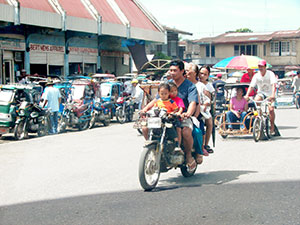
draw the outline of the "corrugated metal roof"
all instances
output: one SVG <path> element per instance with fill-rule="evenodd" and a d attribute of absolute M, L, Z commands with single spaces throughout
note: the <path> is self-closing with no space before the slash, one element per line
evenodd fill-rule
<path fill-rule="evenodd" d="M 194 40 L 194 43 L 198 43 L 203 44 L 207 43 L 220 44 L 240 43 L 261 42 L 267 42 L 271 40 L 277 40 L 287 38 L 300 38 L 300 30 L 291 30 L 287 31 L 278 31 L 274 32 L 256 33 L 227 33 L 214 37 L 207 37 L 196 40 Z"/>
<path fill-rule="evenodd" d="M 95 8 L 102 17 L 102 21 L 107 22 L 119 24 L 123 24 L 122 23 L 116 14 L 107 2 L 106 0 L 90 0 L 90 1 Z"/>
<path fill-rule="evenodd" d="M 80 0 L 58 0 L 63 9 L 66 11 L 67 16 L 70 16 L 82 18 L 92 19 L 94 20 L 92 16 L 85 7 Z"/>
<path fill-rule="evenodd" d="M 222 35 L 217 36 L 212 42 L 215 43 L 239 43 L 258 42 L 267 42 L 271 40 L 272 38 L 272 32 L 268 32 L 270 33 L 226 33 Z"/>
<path fill-rule="evenodd" d="M 115 0 L 115 1 L 124 14 L 130 22 L 130 25 L 133 27 L 141 28 L 150 30 L 159 31 L 153 24 L 149 19 L 139 8 L 133 1 L 129 0 Z"/>
<path fill-rule="evenodd" d="M 19 0 L 20 4 L 20 6 L 26 8 L 30 8 L 43 11 L 56 13 L 54 9 L 52 7 L 47 0 L 37 0 L 39 1 L 33 0 Z"/>
<path fill-rule="evenodd" d="M 300 30 L 288 30 L 286 31 L 278 31 L 274 32 L 273 37 L 273 39 L 288 38 L 299 38 L 300 36 Z"/>
<path fill-rule="evenodd" d="M 163 26 L 165 30 L 168 30 L 166 31 L 182 34 L 187 35 L 191 35 L 191 36 L 194 34 L 186 31 L 185 31 L 174 28 L 166 27 L 168 26 Z"/>

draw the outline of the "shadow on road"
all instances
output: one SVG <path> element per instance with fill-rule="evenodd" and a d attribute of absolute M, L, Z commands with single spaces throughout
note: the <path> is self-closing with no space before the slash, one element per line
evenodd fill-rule
<path fill-rule="evenodd" d="M 257 173 L 257 171 L 213 171 L 215 172 L 201 173 L 197 173 L 193 176 L 189 178 L 186 178 L 180 175 L 178 176 L 179 177 L 162 180 L 161 179 L 159 187 L 157 187 L 155 191 L 160 191 L 173 189 L 181 187 L 198 187 L 204 185 L 219 185 L 230 182 L 236 180 L 238 180 L 239 176 L 252 173 Z"/>
<path fill-rule="evenodd" d="M 281 130 L 295 129 L 299 128 L 296 126 L 278 126 L 278 129 Z"/>
<path fill-rule="evenodd" d="M 214 185 L 207 187 L 197 187 L 193 188 L 185 187 L 166 192 L 144 192 L 140 190 L 123 192 L 95 194 L 45 200 L 33 202 L 21 203 L 12 205 L 0 206 L 0 221 L 1 225 L 7 225 L 16 224 L 20 225 L 59 224 L 71 225 L 76 224 L 123 225 L 154 224 L 158 225 L 171 224 L 175 225 L 188 224 L 216 225 L 225 224 L 299 224 L 299 208 L 300 204 L 299 195 L 300 181 L 279 181 L 275 182 L 219 185 Z M 229 180 L 236 179 L 239 175 L 251 173 L 253 171 L 220 171 L 203 174 L 198 174 L 189 180 L 203 179 L 203 175 L 215 177 L 211 183 L 226 182 Z M 223 174 L 226 179 L 219 179 Z M 180 183 L 180 178 L 175 180 Z"/>

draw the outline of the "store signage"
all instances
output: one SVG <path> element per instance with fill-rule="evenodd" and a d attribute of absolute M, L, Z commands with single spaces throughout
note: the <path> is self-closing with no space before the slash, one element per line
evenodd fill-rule
<path fill-rule="evenodd" d="M 0 40 L 0 48 L 4 50 L 12 50 L 21 51 L 25 51 L 25 43 L 23 42 L 15 41 L 17 42 L 12 41 Z"/>
<path fill-rule="evenodd" d="M 113 51 L 101 50 L 101 56 L 112 57 L 123 57 L 125 53 L 120 51 Z"/>
<path fill-rule="evenodd" d="M 64 53 L 65 49 L 65 47 L 63 46 L 50 45 L 42 44 L 32 44 L 34 43 L 30 44 L 30 51 L 37 52 L 43 52 L 60 53 Z"/>
<path fill-rule="evenodd" d="M 90 48 L 74 47 L 69 47 L 69 50 L 71 54 L 86 55 L 97 56 L 98 54 L 98 49 L 94 48 Z"/>

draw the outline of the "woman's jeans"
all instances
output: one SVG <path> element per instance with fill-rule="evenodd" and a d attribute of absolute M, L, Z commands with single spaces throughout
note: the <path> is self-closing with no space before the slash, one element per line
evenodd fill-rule
<path fill-rule="evenodd" d="M 233 124 L 231 123 L 236 123 L 238 119 L 239 120 L 242 123 L 244 119 L 247 114 L 247 112 L 243 111 L 240 116 L 240 119 L 236 118 L 238 117 L 231 111 L 228 111 L 226 114 L 226 119 L 228 124 L 229 122 L 228 128 L 233 128 Z M 245 127 L 244 124 L 241 124 L 240 127 L 242 129 Z"/>
<path fill-rule="evenodd" d="M 51 112 L 50 117 L 50 121 L 51 123 L 49 129 L 49 133 L 54 134 L 58 133 L 57 132 L 58 122 L 58 112 Z"/>

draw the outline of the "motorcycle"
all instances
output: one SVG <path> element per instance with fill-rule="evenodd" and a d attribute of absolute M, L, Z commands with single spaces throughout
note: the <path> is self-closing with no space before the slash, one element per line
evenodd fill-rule
<path fill-rule="evenodd" d="M 134 106 L 134 102 L 132 101 L 131 97 L 127 96 L 129 97 L 120 97 L 117 99 L 116 106 L 116 113 L 115 113 L 117 121 L 122 124 L 126 122 L 131 122 L 133 119 L 133 115 L 135 110 Z"/>
<path fill-rule="evenodd" d="M 72 102 L 69 102 L 65 103 L 63 111 L 61 115 L 60 116 L 58 126 L 58 132 L 61 133 L 65 132 L 65 131 L 68 125 L 69 126 L 73 127 L 73 126 L 77 127 L 80 131 L 88 128 L 92 117 L 91 115 L 93 106 L 92 100 L 91 102 L 83 103 L 71 101 Z"/>
<path fill-rule="evenodd" d="M 109 107 L 110 103 L 103 103 L 99 101 L 93 101 L 93 108 L 91 116 L 91 119 L 89 124 L 89 128 L 93 128 L 96 122 L 100 122 L 103 123 L 104 126 L 108 126 L 110 124 L 111 116 L 111 108 Z"/>
<path fill-rule="evenodd" d="M 20 105 L 19 109 L 17 111 L 17 118 L 14 129 L 14 136 L 16 140 L 21 140 L 27 138 L 28 138 L 28 133 L 37 133 L 39 137 L 44 136 L 48 134 L 49 124 L 49 117 L 50 113 L 49 109 L 44 109 L 39 106 L 35 103 L 30 103 L 26 101 L 23 101 Z"/>
<path fill-rule="evenodd" d="M 173 127 L 174 117 L 169 117 L 165 109 L 154 109 L 152 113 L 150 114 L 147 113 L 147 121 L 143 126 L 147 125 L 149 136 L 149 140 L 145 141 L 144 148 L 140 157 L 139 166 L 139 180 L 140 184 L 144 190 L 149 191 L 155 188 L 159 180 L 160 173 L 169 171 L 171 169 L 179 167 L 183 176 L 188 177 L 193 176 L 197 168 L 197 166 L 191 171 L 189 170 L 184 156 L 177 151 L 175 151 L 176 146 L 172 132 Z M 193 152 L 193 156 L 195 157 Z"/>

